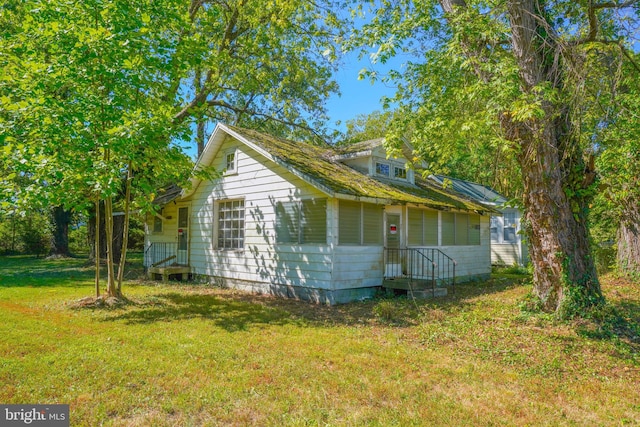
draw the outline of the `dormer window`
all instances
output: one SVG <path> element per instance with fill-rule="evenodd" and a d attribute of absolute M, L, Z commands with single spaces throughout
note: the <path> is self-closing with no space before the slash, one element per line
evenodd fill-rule
<path fill-rule="evenodd" d="M 388 177 L 390 176 L 390 168 L 389 164 L 378 162 L 376 162 L 376 174 Z"/>
<path fill-rule="evenodd" d="M 399 179 L 407 179 L 407 172 L 405 168 L 399 167 L 394 167 L 394 178 Z"/>

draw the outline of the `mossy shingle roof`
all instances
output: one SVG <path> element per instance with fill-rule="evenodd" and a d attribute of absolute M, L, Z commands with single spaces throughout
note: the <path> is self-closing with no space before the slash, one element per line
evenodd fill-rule
<path fill-rule="evenodd" d="M 225 125 L 230 130 L 270 155 L 277 162 L 301 176 L 311 184 L 338 197 L 361 199 L 376 199 L 379 203 L 392 204 L 417 204 L 440 210 L 451 208 L 472 211 L 493 211 L 493 209 L 426 180 L 416 179 L 416 185 L 389 180 L 380 180 L 363 174 L 335 160 L 337 152 L 329 147 L 321 147 L 276 137 L 251 130 Z"/>

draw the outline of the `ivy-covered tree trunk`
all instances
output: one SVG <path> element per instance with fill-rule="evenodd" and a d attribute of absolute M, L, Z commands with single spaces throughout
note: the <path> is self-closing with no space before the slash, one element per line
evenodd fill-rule
<path fill-rule="evenodd" d="M 52 234 L 50 255 L 55 256 L 69 257 L 71 254 L 69 248 L 69 226 L 71 222 L 71 216 L 72 214 L 70 210 L 66 210 L 63 206 L 55 206 L 51 211 Z"/>
<path fill-rule="evenodd" d="M 625 214 L 620 224 L 617 235 L 617 261 L 619 269 L 623 272 L 633 277 L 640 277 L 640 207 L 636 204 L 629 204 L 626 208 Z"/>
<path fill-rule="evenodd" d="M 579 142 L 572 133 L 570 111 L 561 101 L 551 102 L 546 97 L 546 92 L 563 94 L 566 82 L 562 62 L 557 60 L 561 49 L 548 31 L 550 27 L 540 20 L 544 15 L 538 0 L 511 0 L 508 5 L 513 52 L 519 69 L 521 91 L 541 106 L 539 112 L 524 120 L 507 117 L 502 121 L 507 137 L 518 145 L 520 163 L 523 175 L 525 220 L 534 274 L 534 293 L 538 298 L 543 309 L 564 315 L 577 313 L 581 308 L 601 302 L 602 296 L 590 248 L 586 218 L 588 202 L 588 187 L 593 184 L 594 175 L 585 167 Z"/>
<path fill-rule="evenodd" d="M 581 175 L 589 180 L 589 174 L 585 175 L 583 165 L 579 156 L 566 157 L 558 131 L 549 123 L 540 138 L 530 135 L 530 140 L 523 144 L 520 159 L 524 183 L 524 199 L 526 232 L 530 248 L 530 258 L 534 268 L 534 294 L 538 297 L 543 310 L 565 314 L 573 314 L 582 307 L 599 303 L 602 299 L 600 287 L 590 249 L 586 219 L 586 198 L 578 195 L 573 185 L 577 179 L 582 183 Z M 536 149 L 531 149 L 535 143 Z M 529 154 L 535 151 L 535 156 Z"/>

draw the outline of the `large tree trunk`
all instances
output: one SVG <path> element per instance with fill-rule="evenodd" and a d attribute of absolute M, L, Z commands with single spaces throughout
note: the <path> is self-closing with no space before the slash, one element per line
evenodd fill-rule
<path fill-rule="evenodd" d="M 570 111 L 565 105 L 551 104 L 536 92 L 542 87 L 547 86 L 562 92 L 565 83 L 561 62 L 556 60 L 559 49 L 548 28 L 543 26 L 544 15 L 537 0 L 511 0 L 508 5 L 513 51 L 520 71 L 521 91 L 540 101 L 544 114 L 525 121 L 517 121 L 507 115 L 502 121 L 507 137 L 519 145 L 519 160 L 523 172 L 525 220 L 530 248 L 530 256 L 534 269 L 534 292 L 537 296 L 543 309 L 565 315 L 576 314 L 581 308 L 601 302 L 602 296 L 593 259 L 591 255 L 586 220 L 588 202 L 585 189 L 593 183 L 593 174 L 584 164 L 579 143 L 572 134 Z"/>
<path fill-rule="evenodd" d="M 534 293 L 539 299 L 543 309 L 553 312 L 568 310 L 567 314 L 584 307 L 601 301 L 602 297 L 593 259 L 591 255 L 586 222 L 586 200 L 575 194 L 575 190 L 572 186 L 582 169 L 580 156 L 563 157 L 566 153 L 559 147 L 561 138 L 552 124 L 548 124 L 539 136 L 529 135 L 529 141 L 524 142 L 519 160 L 523 171 L 524 189 L 525 224 L 530 250 L 530 258 L 534 268 Z M 534 156 L 528 153 L 536 152 Z"/>
<path fill-rule="evenodd" d="M 626 205 L 625 213 L 619 227 L 617 239 L 617 263 L 620 270 L 626 274 L 635 277 L 640 276 L 640 224 L 637 222 L 640 221 L 640 207 L 634 203 Z"/>
<path fill-rule="evenodd" d="M 196 133 L 197 153 L 198 157 L 203 153 L 205 144 L 205 128 L 206 120 L 203 111 L 198 111 L 196 118 Z M 203 85 L 202 78 L 202 71 L 199 67 L 195 69 L 194 84 L 195 93 L 199 93 L 202 89 Z"/>
<path fill-rule="evenodd" d="M 69 226 L 71 222 L 71 218 L 72 214 L 70 210 L 65 210 L 63 206 L 57 206 L 51 209 L 51 214 L 52 234 L 50 255 L 67 257 L 71 256 L 69 248 Z"/>
<path fill-rule="evenodd" d="M 578 141 L 571 134 L 571 110 L 560 102 L 553 103 L 544 97 L 551 90 L 559 94 L 564 92 L 567 76 L 563 74 L 561 47 L 556 44 L 551 25 L 546 25 L 544 7 L 538 0 L 511 0 L 506 3 L 511 32 L 511 49 L 519 71 L 520 89 L 534 108 L 542 108 L 542 113 L 531 114 L 529 119 L 516 118 L 508 110 L 499 118 L 505 136 L 517 151 L 524 182 L 523 200 L 525 211 L 525 227 L 530 247 L 530 256 L 534 269 L 534 292 L 544 310 L 571 316 L 587 306 L 603 301 L 589 244 L 588 231 L 586 224 L 587 188 L 593 183 L 594 173 L 585 167 Z M 451 28 L 458 31 L 462 49 L 472 62 L 482 61 L 483 44 L 474 43 L 464 28 L 458 29 L 456 19 L 450 19 Z M 439 0 L 448 17 L 454 17 L 467 7 L 465 0 Z M 490 81 L 492 76 L 477 65 L 474 69 L 480 81 Z"/>
<path fill-rule="evenodd" d="M 100 296 L 100 257 L 94 254 L 99 254 L 100 250 L 100 225 L 101 221 L 100 208 L 100 203 L 97 199 L 95 203 L 94 223 L 93 227 L 89 226 L 89 231 L 93 229 L 94 231 L 94 242 L 92 246 L 94 255 L 95 269 L 95 286 L 96 298 Z"/>

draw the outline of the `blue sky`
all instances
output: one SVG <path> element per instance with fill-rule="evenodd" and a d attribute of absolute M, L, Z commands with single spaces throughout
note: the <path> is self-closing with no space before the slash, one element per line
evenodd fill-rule
<path fill-rule="evenodd" d="M 384 95 L 390 97 L 394 95 L 395 89 L 378 81 L 372 84 L 369 79 L 358 80 L 358 74 L 362 68 L 373 68 L 368 58 L 358 60 L 356 54 L 351 54 L 346 57 L 340 69 L 334 76 L 340 87 L 341 95 L 333 95 L 329 100 L 326 105 L 331 120 L 328 125 L 331 129 L 335 129 L 345 132 L 345 122 L 361 114 L 368 114 L 376 110 L 383 111 L 381 99 Z M 374 68 L 380 73 L 389 68 L 376 64 Z M 400 67 L 399 60 L 394 64 L 392 60 L 392 66 Z"/>
<path fill-rule="evenodd" d="M 369 114 L 377 110 L 383 111 L 381 100 L 383 96 L 391 97 L 395 94 L 395 89 L 378 81 L 372 84 L 370 79 L 358 80 L 359 71 L 365 68 L 373 68 L 380 73 L 393 67 L 401 70 L 401 59 L 393 59 L 385 66 L 378 64 L 372 65 L 368 57 L 359 60 L 356 53 L 350 53 L 343 58 L 339 69 L 333 76 L 339 85 L 341 94 L 331 96 L 326 103 L 327 112 L 330 118 L 326 126 L 331 130 L 346 131 L 345 122 L 362 114 Z M 195 160 L 196 156 L 196 144 L 193 142 L 182 144 L 187 154 Z M 207 139 L 215 127 L 215 123 L 207 123 L 206 131 Z"/>

